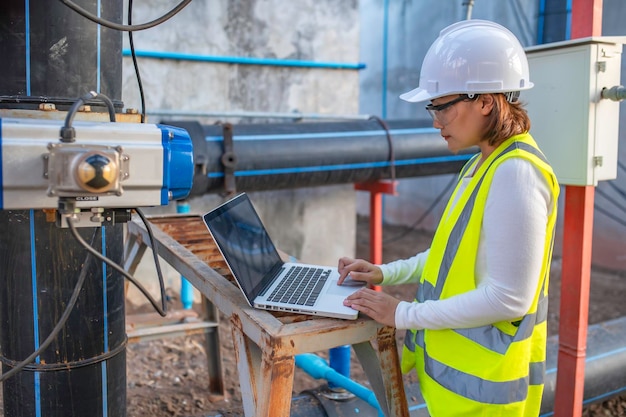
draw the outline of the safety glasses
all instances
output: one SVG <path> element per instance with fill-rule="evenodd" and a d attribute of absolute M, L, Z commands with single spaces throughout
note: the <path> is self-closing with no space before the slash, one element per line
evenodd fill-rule
<path fill-rule="evenodd" d="M 429 104 L 425 107 L 426 109 L 433 119 L 433 121 L 436 121 L 443 126 L 448 124 L 456 117 L 457 113 L 456 109 L 454 105 L 462 101 L 473 100 L 477 99 L 478 95 L 474 95 L 471 97 L 465 94 L 464 94 L 448 102 L 438 105 Z"/>

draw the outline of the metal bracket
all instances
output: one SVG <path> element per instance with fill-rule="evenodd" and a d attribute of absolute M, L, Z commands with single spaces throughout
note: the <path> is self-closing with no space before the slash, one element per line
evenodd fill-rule
<path fill-rule="evenodd" d="M 233 196 L 236 192 L 236 182 L 234 173 L 237 162 L 237 158 L 234 152 L 233 143 L 233 126 L 229 123 L 223 123 L 223 146 L 224 150 L 221 158 L 221 162 L 224 168 L 224 184 L 225 194 Z"/>

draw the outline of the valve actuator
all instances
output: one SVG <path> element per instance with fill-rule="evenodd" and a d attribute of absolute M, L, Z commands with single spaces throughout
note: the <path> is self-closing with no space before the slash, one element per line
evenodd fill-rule
<path fill-rule="evenodd" d="M 73 142 L 61 141 L 58 136 L 63 121 L 19 118 L 1 118 L 0 123 L 0 177 L 2 188 L 0 199 L 0 209 L 40 209 L 57 208 L 59 199 L 74 201 L 77 208 L 127 208 L 166 205 L 171 201 L 186 198 L 191 190 L 193 178 L 193 148 L 191 139 L 186 130 L 174 126 L 134 123 L 74 122 L 75 138 Z"/>

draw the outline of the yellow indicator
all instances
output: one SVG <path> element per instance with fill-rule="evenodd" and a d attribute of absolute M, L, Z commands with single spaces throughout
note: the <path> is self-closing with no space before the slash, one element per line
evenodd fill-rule
<path fill-rule="evenodd" d="M 89 192 L 100 193 L 106 192 L 115 186 L 116 180 L 119 176 L 119 170 L 115 161 L 111 159 L 106 155 L 101 153 L 90 153 L 79 162 L 76 171 L 77 184 Z"/>

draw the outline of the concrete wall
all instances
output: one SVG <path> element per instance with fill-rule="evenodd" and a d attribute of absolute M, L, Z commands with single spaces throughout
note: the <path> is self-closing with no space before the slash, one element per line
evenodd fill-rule
<path fill-rule="evenodd" d="M 277 0 L 214 0 L 192 2 L 175 17 L 155 28 L 133 33 L 136 51 L 154 51 L 205 56 L 263 58 L 319 62 L 357 63 L 359 59 L 359 38 L 360 32 L 357 1 L 307 0 L 288 2 Z M 138 63 L 145 93 L 147 112 L 159 110 L 207 112 L 226 112 L 321 113 L 335 115 L 354 114 L 358 113 L 359 75 L 356 70 L 232 64 L 178 60 L 139 58 Z M 356 208 L 354 187 L 349 184 L 336 186 L 249 193 L 278 248 L 304 261 L 335 265 L 340 256 L 354 254 Z M 123 67 L 123 100 L 126 108 L 141 108 L 138 85 L 131 58 L 125 57 Z M 132 22 L 137 24 L 152 20 L 170 9 L 173 2 L 162 0 L 152 0 L 148 2 L 135 2 Z M 154 266 L 148 253 L 136 273 L 153 294 L 159 294 Z M 189 200 L 191 213 L 204 213 L 224 200 L 218 194 Z M 279 119 L 206 117 L 200 119 L 202 123 L 213 123 L 219 120 L 234 123 L 269 123 Z M 180 279 L 175 272 L 166 266 L 166 284 L 174 292 L 178 291 Z M 177 213 L 176 204 L 163 207 L 145 208 L 146 214 Z M 128 294 L 132 302 L 140 304 L 146 301 L 132 288 Z M 148 122 L 159 122 L 160 117 L 150 116 Z M 124 48 L 129 49 L 128 36 L 124 35 Z"/>

